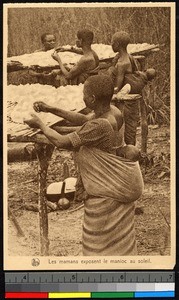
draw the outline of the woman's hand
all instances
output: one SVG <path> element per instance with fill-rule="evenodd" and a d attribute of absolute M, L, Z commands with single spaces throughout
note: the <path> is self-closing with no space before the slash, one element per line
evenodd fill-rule
<path fill-rule="evenodd" d="M 29 115 L 31 116 L 31 118 L 25 119 L 24 118 L 24 123 L 28 125 L 29 127 L 34 128 L 40 128 L 43 123 L 40 118 L 36 115 L 34 114 Z"/>
<path fill-rule="evenodd" d="M 42 101 L 36 101 L 38 102 L 34 102 L 33 107 L 35 111 L 39 113 L 40 112 L 49 112 L 49 108 L 51 107 Z"/>
<path fill-rule="evenodd" d="M 60 63 L 61 61 L 61 60 L 57 52 L 58 51 L 53 51 L 55 52 L 51 55 L 53 59 Z"/>

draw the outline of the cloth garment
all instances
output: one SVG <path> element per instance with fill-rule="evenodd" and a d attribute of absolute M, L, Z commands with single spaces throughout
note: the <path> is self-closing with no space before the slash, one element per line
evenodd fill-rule
<path fill-rule="evenodd" d="M 118 131 L 113 132 L 109 126 L 108 121 L 106 127 L 106 119 L 104 123 L 101 119 L 97 119 L 99 120 L 94 120 L 89 122 L 83 126 L 81 128 L 78 132 L 78 134 L 74 133 L 71 138 L 73 139 L 73 144 L 77 149 L 82 144 L 86 144 L 98 147 L 99 148 L 104 151 L 115 153 L 115 149 L 116 147 L 120 147 L 124 145 L 124 126 Z M 88 195 L 84 188 L 78 168 L 77 167 L 78 173 L 76 187 L 75 197 L 75 201 L 79 201 L 79 202 L 83 201 L 88 198 Z M 75 161 L 77 161 L 78 153 L 76 150 L 75 155 Z M 110 140 L 107 139 L 106 136 L 110 136 Z"/>
<path fill-rule="evenodd" d="M 79 131 L 69 134 L 70 141 L 75 149 L 79 148 L 78 159 L 78 165 L 84 188 L 89 197 L 84 201 L 84 218 L 82 242 L 83 246 L 83 254 L 91 256 L 100 255 L 137 255 L 137 251 L 135 236 L 134 219 L 135 201 L 141 197 L 143 190 L 143 180 L 138 162 L 132 162 L 123 158 L 115 156 L 115 132 L 108 120 L 100 118 L 85 123 Z"/>

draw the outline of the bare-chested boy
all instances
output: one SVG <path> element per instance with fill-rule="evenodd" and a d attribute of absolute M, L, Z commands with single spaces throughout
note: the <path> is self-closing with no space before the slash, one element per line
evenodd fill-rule
<path fill-rule="evenodd" d="M 77 32 L 77 39 L 76 44 L 78 48 L 82 48 L 83 54 L 81 58 L 77 64 L 69 71 L 65 68 L 60 58 L 60 57 L 56 50 L 52 55 L 52 56 L 59 64 L 61 71 L 63 74 L 65 78 L 67 83 L 74 84 L 84 83 L 87 78 L 92 75 L 98 74 L 99 59 L 96 53 L 91 48 L 91 43 L 92 45 L 94 35 L 93 32 L 87 29 L 82 29 Z"/>
<path fill-rule="evenodd" d="M 113 65 L 109 70 L 109 72 L 112 77 L 114 84 L 115 88 L 116 86 L 119 92 L 122 87 L 123 87 L 123 83 L 125 75 L 137 71 L 137 69 L 136 64 L 134 67 L 135 62 L 133 58 L 127 51 L 127 47 L 130 41 L 130 39 L 129 34 L 123 31 L 119 31 L 121 32 L 117 32 L 112 36 L 112 40 L 111 42 L 113 51 L 117 54 L 113 61 Z"/>
<path fill-rule="evenodd" d="M 113 51 L 117 54 L 113 61 L 112 65 L 108 71 L 111 76 L 116 90 L 120 91 L 124 84 L 125 75 L 134 73 L 134 72 L 138 71 L 137 65 L 135 59 L 127 51 L 127 47 L 130 41 L 129 34 L 123 31 L 115 33 L 112 37 L 112 43 L 111 41 Z M 124 120 L 124 139 L 126 144 L 135 145 L 136 141 L 136 131 L 139 118 L 139 113 L 138 102 L 135 100 L 128 102 L 124 102 L 124 108 L 123 112 Z"/>

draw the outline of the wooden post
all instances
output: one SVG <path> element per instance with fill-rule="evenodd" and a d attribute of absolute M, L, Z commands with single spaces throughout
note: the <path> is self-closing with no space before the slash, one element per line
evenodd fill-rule
<path fill-rule="evenodd" d="M 40 144 L 36 143 L 35 146 L 36 151 L 39 162 L 39 170 L 38 174 L 39 178 L 39 213 L 40 233 L 40 255 L 44 256 L 48 256 L 49 254 L 49 249 L 48 228 L 48 221 L 46 197 L 46 181 L 47 171 L 49 163 L 49 161 L 52 155 L 54 149 L 54 145 Z"/>
<path fill-rule="evenodd" d="M 142 92 L 142 95 L 140 101 L 141 120 L 141 152 L 143 153 L 147 153 L 147 144 L 148 130 L 147 113 L 147 109 L 144 96 L 144 92 Z M 142 70 L 146 69 L 145 68 L 145 56 L 143 56 L 143 57 L 140 61 L 140 65 Z"/>
<path fill-rule="evenodd" d="M 141 152 L 143 153 L 147 153 L 147 141 L 148 131 L 147 114 L 146 103 L 145 103 L 143 95 L 142 96 L 140 100 L 140 104 L 141 118 Z"/>

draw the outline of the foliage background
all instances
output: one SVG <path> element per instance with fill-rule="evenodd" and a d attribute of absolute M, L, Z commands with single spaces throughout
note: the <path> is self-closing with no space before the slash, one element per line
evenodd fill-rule
<path fill-rule="evenodd" d="M 153 84 L 148 86 L 145 91 L 147 100 L 149 107 L 148 115 L 149 119 L 149 123 L 165 123 L 169 122 L 169 112 L 168 107 L 170 104 L 170 7 L 126 7 L 86 8 L 82 7 L 66 8 L 55 8 L 8 8 L 8 56 L 19 55 L 33 52 L 37 49 L 41 48 L 41 42 L 40 37 L 45 32 L 52 32 L 57 36 L 57 40 L 60 45 L 71 44 L 75 44 L 76 32 L 82 28 L 88 28 L 93 30 L 95 36 L 94 43 L 110 44 L 113 33 L 120 30 L 124 30 L 130 33 L 131 39 L 131 43 L 144 43 L 160 44 L 160 51 L 153 54 L 146 59 L 146 67 L 154 67 L 157 72 L 157 76 Z"/>

